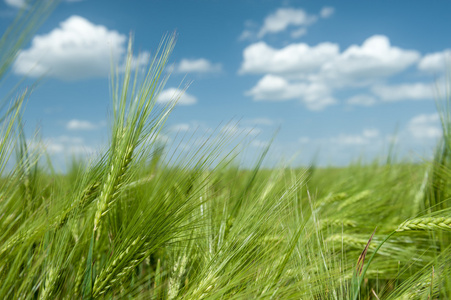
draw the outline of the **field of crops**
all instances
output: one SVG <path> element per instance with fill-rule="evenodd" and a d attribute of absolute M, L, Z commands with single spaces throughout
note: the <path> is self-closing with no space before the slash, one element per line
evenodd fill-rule
<path fill-rule="evenodd" d="M 134 77 L 130 42 L 126 74 L 112 76 L 113 113 L 109 149 L 89 161 L 74 161 L 65 175 L 54 172 L 43 148 L 31 146 L 23 132 L 21 114 L 28 89 L 4 109 L 1 120 L 0 165 L 2 171 L 0 197 L 0 299 L 410 299 L 451 299 L 451 123 L 446 103 L 440 106 L 444 135 L 433 160 L 421 163 L 403 162 L 393 158 L 392 153 L 369 164 L 355 163 L 343 168 L 318 168 L 314 166 L 298 169 L 285 167 L 266 169 L 261 166 L 267 151 L 263 152 L 253 169 L 239 169 L 235 159 L 224 150 L 236 142 L 232 136 L 214 135 L 204 144 L 188 151 L 165 152 L 157 138 L 175 103 L 159 107 L 154 100 L 166 81 L 164 69 L 174 45 L 174 36 L 167 36 L 146 77 Z M 8 69 L 23 40 L 12 33 L 23 25 L 19 22 L 2 40 L 1 71 Z M 39 16 L 44 8 L 37 8 L 32 14 Z"/>

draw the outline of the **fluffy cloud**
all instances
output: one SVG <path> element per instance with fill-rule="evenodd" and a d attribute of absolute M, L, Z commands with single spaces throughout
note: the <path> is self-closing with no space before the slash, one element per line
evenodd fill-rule
<path fill-rule="evenodd" d="M 322 109 L 336 102 L 333 97 L 333 92 L 338 89 L 371 86 L 403 71 L 420 60 L 420 55 L 417 51 L 407 50 L 392 46 L 386 36 L 376 35 L 367 39 L 360 45 L 353 45 L 341 52 L 338 45 L 333 43 L 321 43 L 315 46 L 310 46 L 304 43 L 294 43 L 280 49 L 276 49 L 263 42 L 253 43 L 243 50 L 243 60 L 239 74 L 264 74 L 263 78 L 251 89 L 246 94 L 257 100 L 281 101 L 299 98 L 306 104 L 309 109 Z M 402 92 L 405 99 L 422 99 L 431 95 L 425 90 L 426 84 L 416 84 L 411 86 L 392 87 L 391 91 L 385 86 L 375 87 L 373 93 L 385 100 L 396 99 L 400 98 Z M 359 105 L 373 105 L 377 100 L 372 96 L 366 96 L 358 95 L 348 99 L 348 104 Z M 408 95 L 400 89 L 413 88 Z M 395 92 L 391 97 L 387 92 Z"/>
<path fill-rule="evenodd" d="M 389 39 L 385 36 L 381 35 L 376 35 L 365 40 L 361 46 L 353 45 L 348 48 L 334 59 L 327 62 L 322 67 L 320 76 L 325 80 L 332 80 L 337 83 L 344 85 L 355 85 L 368 84 L 378 79 L 386 78 L 401 72 L 418 61 L 421 55 L 416 51 L 410 50 L 405 50 L 397 47 L 391 46 Z"/>
<path fill-rule="evenodd" d="M 429 84 L 419 83 L 414 83 L 412 84 L 403 84 L 387 86 L 388 85 L 377 85 L 371 88 L 372 92 L 378 96 L 381 99 L 385 101 L 415 100 L 434 99 L 434 91 L 433 86 Z"/>
<path fill-rule="evenodd" d="M 268 16 L 265 20 L 263 25 L 258 34 L 258 37 L 262 37 L 269 33 L 277 33 L 286 30 L 290 26 L 294 26 L 309 25 L 317 21 L 317 17 L 312 15 L 307 14 L 304 10 L 300 9 L 288 8 L 280 8 L 274 13 Z"/>
<path fill-rule="evenodd" d="M 407 126 L 407 128 L 412 137 L 419 139 L 432 139 L 439 138 L 442 134 L 442 130 L 440 126 L 440 116 L 436 113 L 434 114 L 422 114 L 415 117 L 410 120 Z"/>
<path fill-rule="evenodd" d="M 66 123 L 66 129 L 71 130 L 92 130 L 96 129 L 101 126 L 100 125 L 93 123 L 89 121 L 85 120 L 84 120 L 73 119 Z"/>
<path fill-rule="evenodd" d="M 445 71 L 451 62 L 451 49 L 447 49 L 441 52 L 437 52 L 428 54 L 423 57 L 418 64 L 418 69 L 428 72 L 441 72 Z"/>
<path fill-rule="evenodd" d="M 320 12 L 320 16 L 323 18 L 328 18 L 334 14 L 335 10 L 333 7 L 323 7 Z"/>
<path fill-rule="evenodd" d="M 365 83 L 370 83 L 373 79 L 385 78 L 400 72 L 418 61 L 420 56 L 418 52 L 410 50 L 406 50 L 391 46 L 388 37 L 377 35 L 366 39 L 361 46 L 353 45 L 341 53 L 337 44 L 329 43 L 322 43 L 312 47 L 304 43 L 291 44 L 281 49 L 275 49 L 262 42 L 254 43 L 243 50 L 243 62 L 239 73 L 251 73 L 258 74 L 267 73 L 278 74 L 289 77 L 305 78 L 309 76 L 325 80 L 331 80 L 342 85 L 353 85 Z"/>
<path fill-rule="evenodd" d="M 314 73 L 319 72 L 324 65 L 328 62 L 335 59 L 339 54 L 339 49 L 338 45 L 330 43 L 322 43 L 316 46 L 312 47 L 304 43 L 292 44 L 280 49 L 276 49 L 271 47 L 264 42 L 259 42 L 246 47 L 243 52 L 243 62 L 240 71 L 241 74 L 248 73 L 257 74 L 268 73 L 286 76 L 303 78 L 307 75 Z"/>
<path fill-rule="evenodd" d="M 197 103 L 197 98 L 193 96 L 182 90 L 175 88 L 169 88 L 162 91 L 161 92 L 158 97 L 157 101 L 161 103 L 167 103 L 171 101 L 178 100 L 177 104 L 182 105 L 192 105 L 196 103 Z"/>
<path fill-rule="evenodd" d="M 35 77 L 45 75 L 65 80 L 75 80 L 87 78 L 107 76 L 110 72 L 111 60 L 117 61 L 125 55 L 127 37 L 119 32 L 107 29 L 105 26 L 93 24 L 84 18 L 79 16 L 72 16 L 61 23 L 59 27 L 44 35 L 39 35 L 34 37 L 31 43 L 31 47 L 20 52 L 13 66 L 13 70 L 17 74 Z M 145 53 L 139 57 L 134 59 L 135 66 L 147 63 L 148 54 Z"/>
<path fill-rule="evenodd" d="M 192 60 L 186 59 L 182 59 L 180 63 L 178 65 L 176 69 L 177 72 L 182 73 L 208 73 L 217 72 L 221 71 L 222 67 L 221 64 L 214 64 L 207 60 L 208 59 L 201 58 L 199 59 Z"/>
<path fill-rule="evenodd" d="M 290 82 L 281 77 L 272 75 L 265 75 L 253 88 L 245 93 L 249 96 L 252 96 L 255 101 L 282 101 L 298 99 L 304 103 L 310 110 L 320 110 L 335 103 L 336 101 L 331 95 L 330 89 L 325 85 L 321 83 Z"/>

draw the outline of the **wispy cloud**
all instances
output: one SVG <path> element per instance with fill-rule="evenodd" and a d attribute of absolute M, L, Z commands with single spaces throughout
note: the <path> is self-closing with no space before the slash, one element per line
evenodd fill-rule
<path fill-rule="evenodd" d="M 288 8 L 279 8 L 279 9 L 265 18 L 264 23 L 258 33 L 258 37 L 262 37 L 270 33 L 277 33 L 286 30 L 290 26 L 307 26 L 317 21 L 317 17 L 315 15 L 311 15 L 302 9 Z"/>
<path fill-rule="evenodd" d="M 307 34 L 307 29 L 305 28 L 298 28 L 300 29 L 293 30 L 290 35 L 294 39 L 301 37 Z"/>
<path fill-rule="evenodd" d="M 78 130 L 83 130 L 88 131 L 98 129 L 99 127 L 103 127 L 105 125 L 103 122 L 99 123 L 94 123 L 86 120 L 72 119 L 66 123 L 66 129 L 75 131 Z"/>
<path fill-rule="evenodd" d="M 259 26 L 257 22 L 246 20 L 245 27 L 238 40 L 256 40 L 261 39 L 268 35 L 272 35 L 277 34 L 291 30 L 290 36 L 294 39 L 299 38 L 307 34 L 308 27 L 317 22 L 319 18 L 325 19 L 334 14 L 335 9 L 332 7 L 323 7 L 318 15 L 308 13 L 302 8 L 283 7 L 278 9 L 266 16 L 261 26 Z"/>
<path fill-rule="evenodd" d="M 177 88 L 169 88 L 164 90 L 162 90 L 157 99 L 158 102 L 163 103 L 169 103 L 167 102 L 178 100 L 177 104 L 182 105 L 192 105 L 197 103 L 197 98 L 194 96 L 188 93 L 187 92 Z"/>
<path fill-rule="evenodd" d="M 322 18 L 328 18 L 332 16 L 335 12 L 335 9 L 332 7 L 323 7 L 320 12 L 321 19 Z"/>
<path fill-rule="evenodd" d="M 176 66 L 176 72 L 181 73 L 213 73 L 220 72 L 222 69 L 222 65 L 219 63 L 213 63 L 208 60 L 203 58 L 198 58 L 200 59 L 182 59 L 180 63 Z"/>

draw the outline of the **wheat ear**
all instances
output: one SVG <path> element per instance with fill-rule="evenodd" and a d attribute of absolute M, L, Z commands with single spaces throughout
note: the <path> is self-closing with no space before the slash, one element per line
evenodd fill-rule
<path fill-rule="evenodd" d="M 426 230 L 435 230 L 439 229 L 444 230 L 451 230 L 451 217 L 427 217 L 425 218 L 418 218 L 406 221 L 399 226 L 396 232 Z"/>

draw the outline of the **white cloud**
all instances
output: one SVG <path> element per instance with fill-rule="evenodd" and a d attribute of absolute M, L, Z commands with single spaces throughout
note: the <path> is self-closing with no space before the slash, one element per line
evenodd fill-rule
<path fill-rule="evenodd" d="M 317 17 L 312 15 L 307 14 L 304 10 L 300 9 L 288 8 L 280 8 L 274 13 L 268 16 L 265 20 L 263 25 L 258 34 L 258 37 L 262 37 L 269 33 L 277 33 L 283 31 L 289 27 L 287 26 L 294 26 L 309 25 L 313 23 L 317 20 Z"/>
<path fill-rule="evenodd" d="M 300 28 L 296 30 L 293 30 L 290 35 L 294 39 L 295 39 L 300 37 L 306 35 L 307 31 L 307 29 L 305 28 Z"/>
<path fill-rule="evenodd" d="M 401 72 L 419 60 L 420 55 L 417 51 L 409 50 L 405 50 L 397 47 L 391 46 L 389 39 L 385 36 L 381 35 L 375 35 L 365 40 L 361 46 L 353 45 L 348 48 L 333 60 L 330 60 L 323 64 L 319 76 L 325 80 L 329 80 L 344 85 L 366 85 L 378 79 L 384 79 Z"/>
<path fill-rule="evenodd" d="M 446 70 L 448 70 L 447 69 L 451 63 L 451 49 L 446 49 L 446 50 L 439 52 L 431 53 L 426 55 L 422 58 L 418 64 L 418 69 L 419 69 L 423 71 L 434 73 L 435 72 L 442 72 Z"/>
<path fill-rule="evenodd" d="M 108 76 L 111 64 L 111 57 L 116 62 L 125 55 L 127 37 L 114 30 L 110 30 L 102 25 L 96 25 L 81 17 L 75 15 L 60 23 L 60 26 L 47 34 L 35 36 L 31 42 L 31 48 L 20 51 L 18 56 L 12 68 L 16 74 L 25 75 L 36 77 L 44 75 L 65 80 L 75 80 L 87 78 Z M 148 56 L 147 52 L 134 59 L 134 64 L 140 65 L 146 63 L 145 60 Z"/>
<path fill-rule="evenodd" d="M 370 106 L 374 105 L 377 101 L 375 97 L 365 94 L 359 94 L 354 96 L 353 96 L 346 101 L 347 103 L 351 105 L 366 106 Z"/>
<path fill-rule="evenodd" d="M 440 126 L 440 119 L 438 113 L 432 114 L 422 114 L 415 117 L 410 120 L 407 126 L 407 128 L 412 137 L 419 139 L 432 139 L 441 137 L 442 133 L 442 130 Z"/>
<path fill-rule="evenodd" d="M 26 1 L 24 0 L 5 0 L 4 2 L 8 5 L 13 7 L 20 8 L 25 7 L 26 5 Z"/>
<path fill-rule="evenodd" d="M 335 10 L 333 7 L 323 7 L 320 12 L 320 16 L 323 18 L 328 18 L 334 14 Z"/>
<path fill-rule="evenodd" d="M 243 62 L 239 72 L 256 74 L 269 73 L 287 76 L 305 77 L 307 75 L 320 71 L 321 67 L 328 62 L 335 59 L 339 54 L 339 49 L 338 45 L 330 43 L 322 43 L 312 47 L 304 43 L 291 44 L 281 49 L 275 49 L 271 47 L 264 42 L 257 42 L 245 48 L 243 54 Z"/>
<path fill-rule="evenodd" d="M 387 36 L 375 35 L 364 41 L 362 46 L 352 45 L 341 53 L 337 44 L 326 42 L 313 46 L 303 43 L 293 43 L 281 49 L 275 49 L 262 42 L 255 43 L 245 48 L 243 52 L 243 61 L 239 73 L 247 73 L 260 74 L 269 73 L 276 74 L 291 78 L 314 78 L 318 80 L 328 81 L 337 85 L 351 85 L 368 84 L 377 79 L 385 78 L 398 73 L 417 62 L 420 56 L 418 52 L 410 50 L 406 50 L 391 46 Z"/>
<path fill-rule="evenodd" d="M 162 91 L 161 92 L 158 97 L 157 101 L 161 103 L 167 103 L 178 99 L 177 104 L 182 105 L 192 105 L 196 103 L 197 103 L 197 98 L 180 89 L 174 88 L 169 88 Z"/>
<path fill-rule="evenodd" d="M 336 101 L 330 94 L 328 87 L 320 83 L 311 83 L 299 82 L 291 83 L 281 77 L 273 75 L 266 75 L 250 90 L 245 95 L 252 96 L 255 101 L 282 101 L 298 99 L 306 105 L 310 110 L 320 110 L 335 103 Z"/>
<path fill-rule="evenodd" d="M 193 60 L 186 59 L 182 59 L 177 68 L 176 71 L 180 73 L 205 73 L 220 72 L 222 69 L 222 65 L 218 63 L 216 64 L 211 63 L 209 60 L 202 58 Z"/>
<path fill-rule="evenodd" d="M 434 98 L 434 90 L 432 84 L 418 83 L 411 83 L 413 84 L 408 84 L 390 85 L 392 86 L 384 85 L 376 85 L 371 88 L 372 92 L 378 96 L 381 100 L 386 101 L 417 100 L 426 100 Z"/>
<path fill-rule="evenodd" d="M 89 121 L 85 120 L 83 120 L 73 119 L 68 122 L 67 121 L 66 128 L 69 130 L 93 130 L 98 128 L 100 126 Z"/>
<path fill-rule="evenodd" d="M 321 109 L 336 102 L 333 96 L 334 91 L 339 89 L 371 86 L 402 72 L 420 60 L 420 55 L 417 51 L 407 50 L 392 46 L 387 36 L 375 35 L 365 40 L 361 46 L 353 45 L 341 52 L 337 44 L 326 42 L 313 46 L 303 43 L 294 43 L 279 49 L 274 48 L 263 42 L 254 43 L 245 48 L 243 52 L 243 60 L 239 73 L 262 74 L 263 78 L 252 88 L 246 94 L 257 100 L 281 101 L 299 98 L 311 109 Z M 349 104 L 358 105 L 372 105 L 377 100 L 372 96 L 357 95 L 347 100 Z M 421 84 L 413 86 L 410 96 L 404 93 L 407 98 L 418 99 L 429 95 Z M 384 100 L 401 96 L 388 96 L 383 88 L 378 87 L 373 91 Z"/>

